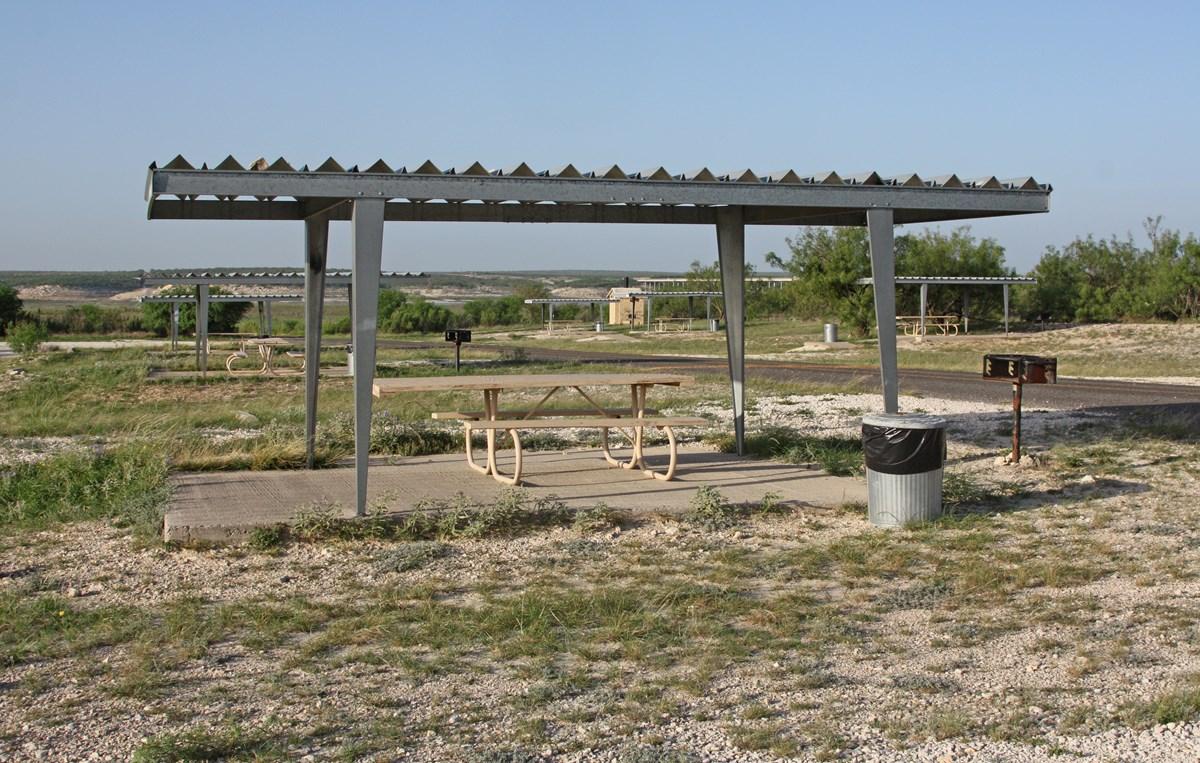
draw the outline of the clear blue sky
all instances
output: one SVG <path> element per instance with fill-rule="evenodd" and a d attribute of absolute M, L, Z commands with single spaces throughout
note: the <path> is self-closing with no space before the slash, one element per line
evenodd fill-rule
<path fill-rule="evenodd" d="M 1195 3 L 560 2 L 435 3 L 4 3 L 0 15 L 0 269 L 82 269 L 301 264 L 302 227 L 295 224 L 146 221 L 142 196 L 146 165 L 182 153 L 194 162 L 285 156 L 297 166 L 333 156 L 347 166 L 384 158 L 394 166 L 431 158 L 441 166 L 478 159 L 487 166 L 602 166 L 776 170 L 983 175 L 1032 176 L 1054 185 L 1051 214 L 974 223 L 975 232 L 1000 239 L 1016 267 L 1028 268 L 1047 244 L 1064 244 L 1077 234 L 1139 234 L 1144 216 L 1162 214 L 1167 226 L 1200 232 L 1199 55 L 1195 49 L 1200 16 Z M 394 269 L 577 268 L 683 269 L 694 259 L 715 260 L 714 232 L 704 227 L 536 226 L 392 224 L 385 235 L 385 267 Z M 782 247 L 790 229 L 756 228 L 747 235 L 751 258 Z M 334 263 L 347 264 L 348 231 L 340 224 L 332 242 Z"/>

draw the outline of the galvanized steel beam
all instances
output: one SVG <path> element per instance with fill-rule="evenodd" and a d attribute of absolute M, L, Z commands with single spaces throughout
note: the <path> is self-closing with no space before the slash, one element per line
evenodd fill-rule
<path fill-rule="evenodd" d="M 366 515 L 372 405 L 372 389 L 376 357 L 376 339 L 382 246 L 384 226 L 384 201 L 380 199 L 363 199 L 354 201 L 352 210 L 353 290 L 352 315 L 354 349 L 353 358 L 355 419 L 356 515 Z"/>
<path fill-rule="evenodd" d="M 742 210 L 736 206 L 720 210 L 716 227 L 719 259 L 726 316 L 727 352 L 732 393 L 732 403 L 737 455 L 744 455 L 745 418 L 745 389 L 744 332 L 745 314 L 744 291 L 745 265 L 745 233 Z"/>
<path fill-rule="evenodd" d="M 323 310 L 328 237 L 328 220 L 318 216 L 305 221 L 305 443 L 307 468 L 315 469 L 315 452 Z"/>
<path fill-rule="evenodd" d="M 867 211 L 868 234 L 874 286 L 874 299 L 881 370 L 882 390 L 885 413 L 898 413 L 898 372 L 896 339 L 895 266 L 893 212 L 889 209 L 872 209 Z"/>

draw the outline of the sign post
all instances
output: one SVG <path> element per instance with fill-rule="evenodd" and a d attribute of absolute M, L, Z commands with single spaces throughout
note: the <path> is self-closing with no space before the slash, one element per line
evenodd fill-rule
<path fill-rule="evenodd" d="M 1057 359 L 1053 358 L 1025 355 L 1011 355 L 989 354 L 984 356 L 983 379 L 997 381 L 1008 381 L 1012 383 L 1013 397 L 1013 415 L 1012 452 L 1009 458 L 1009 463 L 1018 463 L 1020 459 L 1022 388 L 1024 383 L 1045 384 L 1055 384 L 1057 373 Z"/>
<path fill-rule="evenodd" d="M 445 341 L 454 343 L 455 347 L 455 368 L 457 374 L 460 369 L 460 356 L 462 343 L 471 343 L 471 330 L 454 329 L 445 331 Z"/>

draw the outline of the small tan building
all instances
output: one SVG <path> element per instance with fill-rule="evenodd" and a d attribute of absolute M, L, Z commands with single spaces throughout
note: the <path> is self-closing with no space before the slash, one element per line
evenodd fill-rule
<path fill-rule="evenodd" d="M 637 326 L 645 322 L 645 301 L 641 299 L 634 299 L 630 295 L 644 291 L 641 287 L 614 287 L 609 290 L 607 297 L 614 301 L 609 303 L 608 307 L 609 311 L 608 320 L 609 325 L 630 325 L 631 321 Z"/>

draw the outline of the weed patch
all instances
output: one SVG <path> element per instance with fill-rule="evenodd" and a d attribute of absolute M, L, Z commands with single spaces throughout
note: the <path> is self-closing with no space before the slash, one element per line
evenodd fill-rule
<path fill-rule="evenodd" d="M 161 521 L 161 513 L 168 496 L 166 461 L 148 446 L 127 446 L 107 452 L 66 453 L 51 457 L 37 463 L 18 466 L 10 477 L 0 481 L 0 526 L 15 529 L 37 528 L 61 522 L 110 519 L 146 538 L 156 535 Z"/>

